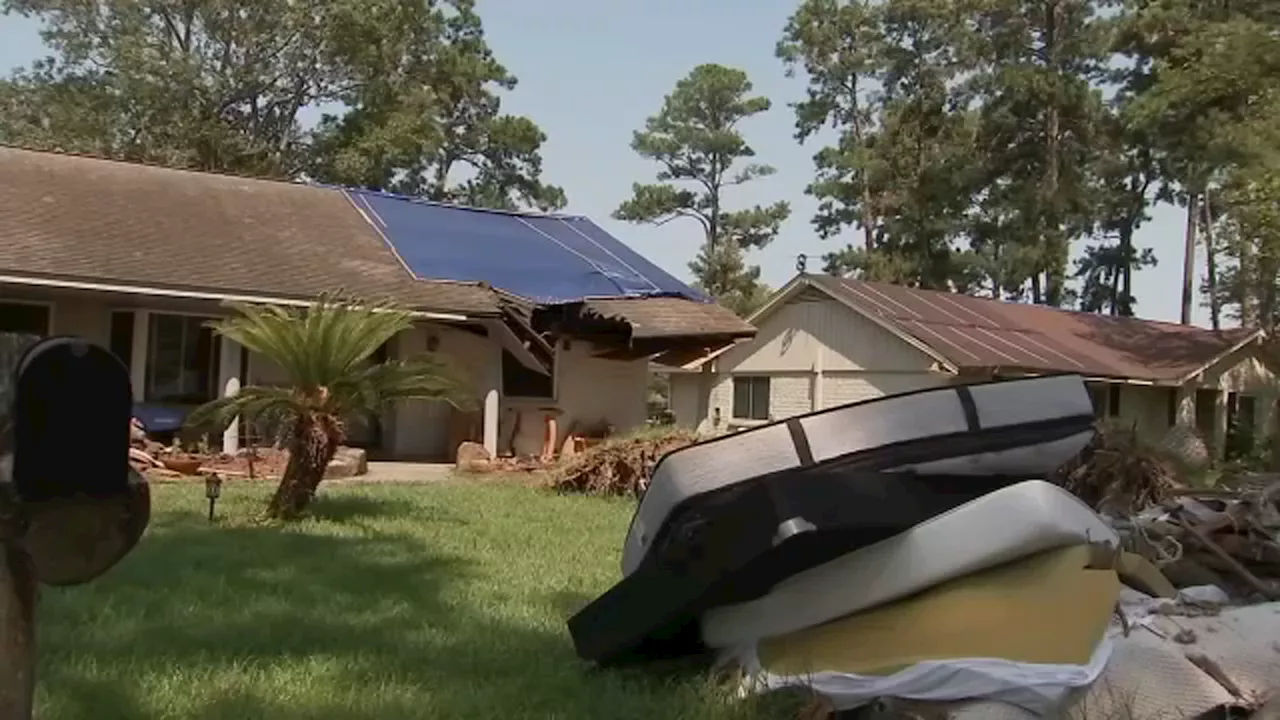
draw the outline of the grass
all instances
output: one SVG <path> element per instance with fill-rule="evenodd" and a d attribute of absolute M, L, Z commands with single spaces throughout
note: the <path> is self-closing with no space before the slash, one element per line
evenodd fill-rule
<path fill-rule="evenodd" d="M 598 671 L 576 659 L 563 620 L 617 579 L 619 546 L 633 507 L 627 501 L 556 496 L 526 488 L 495 484 L 327 488 L 315 507 L 315 517 L 295 526 L 260 525 L 251 520 L 265 500 L 267 489 L 239 483 L 226 486 L 216 525 L 208 524 L 202 488 L 176 485 L 154 487 L 152 525 L 136 550 L 101 580 L 81 587 L 45 590 L 40 610 L 41 658 L 38 715 L 44 720 L 111 719 L 278 720 L 441 718 L 744 718 L 785 715 L 731 701 L 703 672 Z"/>

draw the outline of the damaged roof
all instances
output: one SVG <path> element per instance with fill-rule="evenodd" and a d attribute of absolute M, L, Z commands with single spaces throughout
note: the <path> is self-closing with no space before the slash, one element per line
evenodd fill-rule
<path fill-rule="evenodd" d="M 540 304 L 556 305 L 603 297 L 677 297 L 703 302 L 710 298 L 655 265 L 584 216 L 482 209 L 436 203 L 413 197 L 366 190 L 343 189 L 354 205 L 371 218 L 409 269 L 419 278 L 480 281 Z"/>
<path fill-rule="evenodd" d="M 632 338 L 654 338 L 703 335 L 754 336 L 756 328 L 726 308 L 715 303 L 694 301 L 676 297 L 655 297 L 648 298 L 596 299 L 583 302 L 586 311 L 604 318 L 625 320 L 632 328 Z"/>
<path fill-rule="evenodd" d="M 0 147 L 0 273 L 56 279 L 82 279 L 168 289 L 184 289 L 231 293 L 267 293 L 278 297 L 307 299 L 337 288 L 370 299 L 391 297 L 411 308 L 489 315 L 498 313 L 495 297 L 479 283 L 427 282 L 414 279 L 378 234 L 337 191 L 291 183 L 187 171 L 124 162 Z"/>
<path fill-rule="evenodd" d="M 173 291 L 194 291 L 305 300 L 336 288 L 369 299 L 391 298 L 413 309 L 495 317 L 501 313 L 500 295 L 517 295 L 537 305 L 567 301 L 605 303 L 601 310 L 630 324 L 635 337 L 672 337 L 682 335 L 736 335 L 753 332 L 751 326 L 666 273 L 584 218 L 494 212 L 419 202 L 386 194 L 176 169 L 94 157 L 0 146 L 0 274 L 35 280 L 80 281 Z M 538 263 L 555 270 L 550 284 L 535 277 Z"/>
<path fill-rule="evenodd" d="M 1210 330 L 1186 325 L 1065 310 L 1040 305 L 1026 304 L 821 275 L 805 275 L 801 282 L 818 288 L 911 339 L 959 370 L 1017 370 L 1078 373 L 1088 376 L 1180 384 L 1219 359 L 1262 335 L 1257 329 Z"/>

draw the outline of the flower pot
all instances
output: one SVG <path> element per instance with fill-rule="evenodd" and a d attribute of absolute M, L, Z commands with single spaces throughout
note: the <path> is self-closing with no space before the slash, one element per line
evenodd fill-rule
<path fill-rule="evenodd" d="M 164 458 L 160 460 L 165 468 L 183 475 L 197 475 L 199 469 L 202 464 L 202 460 L 197 458 Z"/>

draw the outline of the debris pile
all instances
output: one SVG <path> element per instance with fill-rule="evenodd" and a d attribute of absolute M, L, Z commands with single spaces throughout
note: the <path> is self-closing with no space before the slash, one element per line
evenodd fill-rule
<path fill-rule="evenodd" d="M 1178 462 L 1162 448 L 1145 442 L 1132 427 L 1102 426 L 1090 446 L 1060 470 L 1056 481 L 1107 518 L 1119 533 L 1126 550 L 1142 556 L 1160 568 L 1177 588 L 1212 585 L 1226 590 L 1235 602 L 1280 601 L 1280 475 L 1259 475 L 1238 479 L 1243 487 L 1193 488 L 1179 482 Z"/>
<path fill-rule="evenodd" d="M 1113 520 L 1129 550 L 1146 557 L 1158 566 L 1176 587 L 1214 585 L 1227 591 L 1234 600 L 1241 602 L 1280 600 L 1280 477 L 1270 477 L 1264 485 L 1251 489 L 1177 489 L 1171 498 L 1130 517 Z"/>
<path fill-rule="evenodd" d="M 695 431 L 679 428 L 661 428 L 608 439 L 566 459 L 562 464 L 551 471 L 550 484 L 556 491 L 603 495 L 626 495 L 638 497 L 646 490 L 653 468 L 661 457 L 670 451 L 693 444 L 699 439 Z"/>
<path fill-rule="evenodd" d="M 1098 425 L 1089 389 L 1080 377 L 1050 376 L 937 388 L 846 405 L 699 443 L 695 432 L 610 440 L 553 470 L 553 486 L 562 491 L 641 497 L 622 549 L 622 578 L 567 621 L 577 654 L 601 667 L 713 654 L 743 696 L 800 690 L 822 698 L 806 709 L 809 717 L 1010 719 L 1056 717 L 1148 719 L 1255 711 L 1280 691 L 1280 475 L 1244 489 L 1188 487 L 1210 455 L 1193 428 L 1152 443 L 1133 426 Z M 1009 447 L 989 451 L 997 435 Z"/>
<path fill-rule="evenodd" d="M 135 417 L 130 424 L 129 460 L 134 469 L 155 478 L 194 477 L 216 472 L 219 476 L 252 479 L 277 480 L 282 476 L 289 460 L 289 450 L 276 447 L 255 447 L 243 448 L 234 453 L 213 452 L 205 447 L 192 451 L 183 448 L 180 444 L 166 445 L 156 442 L 147 436 L 140 422 Z M 329 479 L 357 476 L 369 472 L 365 450 L 343 446 L 338 448 L 324 476 Z"/>
<path fill-rule="evenodd" d="M 1105 425 L 1099 427 L 1096 436 L 1083 451 L 1059 470 L 1057 482 L 1096 510 L 1109 515 L 1128 516 L 1165 501 L 1181 485 L 1177 482 L 1175 464 L 1163 453 L 1144 441 L 1133 427 Z"/>

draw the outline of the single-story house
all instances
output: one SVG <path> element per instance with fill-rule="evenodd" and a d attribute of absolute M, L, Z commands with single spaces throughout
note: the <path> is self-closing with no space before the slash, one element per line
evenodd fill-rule
<path fill-rule="evenodd" d="M 382 358 L 403 358 L 422 351 L 439 351 L 466 374 L 482 413 L 460 413 L 440 401 L 403 402 L 352 434 L 375 455 L 399 459 L 446 460 L 463 438 L 482 441 L 491 452 L 537 453 L 554 427 L 556 448 L 570 430 L 605 424 L 622 431 L 645 422 L 647 362 L 705 354 L 755 334 L 752 326 L 652 264 L 584 217 L 507 213 L 435 204 L 383 193 L 179 170 L 77 155 L 0 147 L 0 331 L 80 335 L 111 349 L 130 367 L 138 416 L 158 426 L 240 385 L 282 383 L 278 367 L 210 331 L 205 322 L 227 313 L 226 300 L 305 306 L 323 292 L 338 290 L 369 300 L 392 299 L 415 312 L 416 325 L 379 351 Z M 243 428 L 230 428 L 223 447 L 232 451 L 243 439 Z"/>
<path fill-rule="evenodd" d="M 1051 373 L 1079 373 L 1087 379 L 1099 415 L 1133 423 L 1148 437 L 1160 437 L 1175 424 L 1197 428 L 1213 448 L 1223 452 L 1228 426 L 1239 428 L 1247 445 L 1273 426 L 1276 391 L 1274 369 L 1263 347 L 1263 332 L 1251 329 L 1211 330 L 1183 325 L 1087 313 L 820 275 L 801 274 L 784 286 L 749 320 L 758 326 L 758 336 L 689 363 L 671 374 L 671 408 L 679 423 L 693 426 L 703 422 L 740 427 L 886 395 L 947 384 Z"/>

